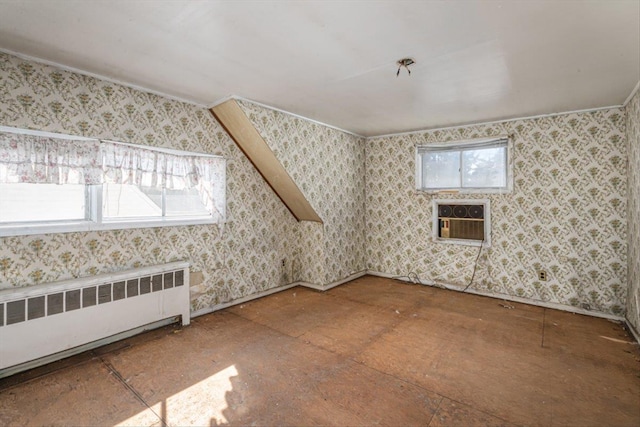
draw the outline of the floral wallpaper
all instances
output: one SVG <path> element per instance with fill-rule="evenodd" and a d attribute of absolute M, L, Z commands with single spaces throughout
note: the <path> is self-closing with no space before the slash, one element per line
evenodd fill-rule
<path fill-rule="evenodd" d="M 629 262 L 628 269 L 628 281 L 627 318 L 634 327 L 636 331 L 640 331 L 640 91 L 638 91 L 625 108 L 627 117 L 626 126 L 628 150 L 628 166 L 629 170 L 628 177 L 628 233 L 629 239 L 628 258 Z"/>
<path fill-rule="evenodd" d="M 514 189 L 510 194 L 441 195 L 437 198 L 489 198 L 491 202 L 492 246 L 481 250 L 473 286 L 477 290 L 578 307 L 589 310 L 618 315 L 624 315 L 627 293 L 627 188 L 625 128 L 625 112 L 621 108 L 601 111 L 460 127 L 368 139 L 366 151 L 366 193 L 367 267 L 374 271 L 398 275 L 418 274 L 421 279 L 464 286 L 471 280 L 479 248 L 432 242 L 432 196 L 415 191 L 415 146 L 446 141 L 462 140 L 508 134 L 513 138 Z M 547 270 L 548 281 L 538 281 L 537 270 Z"/>
<path fill-rule="evenodd" d="M 311 204 L 323 220 L 324 224 L 305 224 L 298 229 L 298 250 L 300 266 L 296 279 L 322 285 L 331 283 L 365 269 L 365 138 L 357 136 L 277 111 L 264 108 L 252 103 L 240 100 L 239 104 Z M 319 247 L 316 242 L 324 242 Z"/>
<path fill-rule="evenodd" d="M 295 220 L 214 118 L 208 110 L 100 80 L 61 70 L 0 53 L 0 125 L 48 131 L 223 155 L 227 158 L 227 224 L 222 228 L 207 225 L 140 229 L 120 231 L 54 234 L 0 238 L 0 288 L 18 287 L 179 260 L 190 261 L 192 271 L 201 273 L 203 282 L 192 288 L 192 310 L 198 310 L 291 282 L 290 271 L 282 266 L 283 258 L 296 265 L 294 257 L 302 227 Z"/>
<path fill-rule="evenodd" d="M 639 146 L 638 139 L 639 95 L 626 108 L 419 132 L 396 136 L 365 139 L 248 102 L 239 103 L 321 217 L 325 224 L 298 223 L 206 109 L 0 53 L 0 125 L 26 128 L 223 155 L 227 158 L 227 223 L 223 226 L 193 226 L 0 238 L 0 288 L 17 287 L 179 260 L 190 261 L 193 271 L 201 273 L 202 283 L 192 287 L 192 310 L 198 310 L 299 280 L 326 285 L 363 269 L 399 275 L 418 274 L 421 278 L 465 286 L 470 281 L 478 248 L 431 242 L 431 196 L 414 190 L 415 145 L 508 134 L 513 137 L 514 192 L 491 196 L 493 247 L 482 249 L 474 282 L 474 289 L 573 306 L 621 316 L 627 309 L 630 321 L 638 328 L 639 250 Z M 539 268 L 548 271 L 548 281 L 536 280 Z M 627 178 L 627 148 L 631 167 Z M 468 198 L 486 198 L 481 193 Z"/>

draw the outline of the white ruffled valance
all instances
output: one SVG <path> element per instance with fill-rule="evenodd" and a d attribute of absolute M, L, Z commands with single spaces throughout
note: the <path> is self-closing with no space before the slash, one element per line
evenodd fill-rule
<path fill-rule="evenodd" d="M 100 145 L 98 140 L 84 140 L 62 139 L 35 135 L 0 132 L 0 183 L 41 183 L 64 184 L 100 184 L 102 180 L 102 171 L 100 159 Z"/>
<path fill-rule="evenodd" d="M 224 221 L 226 175 L 226 163 L 225 158 L 187 153 L 174 154 L 165 150 L 141 147 L 123 143 L 85 139 L 78 140 L 8 132 L 0 132 L 0 184 L 23 183 L 83 184 L 88 185 L 111 184 L 127 184 L 171 190 L 186 190 L 197 189 L 203 203 L 217 220 Z"/>
<path fill-rule="evenodd" d="M 225 210 L 225 176 L 226 162 L 224 158 L 205 156 L 176 154 L 119 143 L 106 141 L 102 141 L 101 148 L 104 183 L 123 184 L 132 184 L 144 187 L 164 188 L 170 190 L 180 190 L 197 189 L 206 208 L 222 218 Z"/>
<path fill-rule="evenodd" d="M 179 190 L 196 187 L 199 180 L 198 167 L 199 159 L 206 158 L 186 155 L 177 155 L 155 150 L 119 143 L 104 141 L 101 144 L 102 166 L 105 182 L 120 184 L 134 184 L 139 186 L 163 188 Z"/>

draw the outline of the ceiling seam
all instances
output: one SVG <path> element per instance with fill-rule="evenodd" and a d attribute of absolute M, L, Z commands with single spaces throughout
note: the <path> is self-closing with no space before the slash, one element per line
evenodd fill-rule
<path fill-rule="evenodd" d="M 541 118 L 554 117 L 573 114 L 586 113 L 621 108 L 625 106 L 621 104 L 619 105 L 615 105 L 585 109 L 568 111 L 563 112 L 543 114 L 513 118 L 489 121 L 485 122 L 478 122 L 435 128 L 427 128 L 403 132 L 385 134 L 366 137 L 368 139 L 373 139 L 389 137 L 409 135 L 429 132 L 471 127 L 478 126 L 511 122 L 523 120 L 531 120 Z"/>
<path fill-rule="evenodd" d="M 370 136 L 366 136 L 291 112 L 236 95 L 229 95 L 214 102 L 210 106 L 155 90 L 122 81 L 99 74 L 86 71 L 48 60 L 14 51 L 0 47 L 0 52 L 15 56 L 22 59 L 58 68 L 63 70 L 98 79 L 162 97 L 200 107 L 209 110 L 215 106 L 232 99 L 243 101 L 311 122 L 349 134 L 366 140 L 380 138 L 410 135 L 430 131 L 436 131 L 517 121 L 559 116 L 580 113 L 585 113 L 618 108 L 624 108 L 640 88 L 640 80 L 636 85 L 623 104 L 553 113 L 544 114 L 483 122 L 477 122 L 434 128 L 428 128 Z"/>
<path fill-rule="evenodd" d="M 366 136 L 332 125 L 313 119 L 294 113 L 275 107 L 259 102 L 236 95 L 233 95 L 228 98 L 236 100 L 247 102 L 255 105 L 275 111 L 298 118 L 329 128 L 352 135 L 361 138 L 367 138 Z M 224 100 L 216 102 L 218 104 L 224 102 Z"/>

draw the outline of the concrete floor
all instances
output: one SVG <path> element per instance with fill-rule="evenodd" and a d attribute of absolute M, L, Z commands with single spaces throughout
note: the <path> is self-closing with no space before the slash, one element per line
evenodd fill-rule
<path fill-rule="evenodd" d="M 193 320 L 189 328 L 166 327 L 43 368 L 0 381 L 0 425 L 202 425 L 351 425 L 496 426 L 509 425 L 640 426 L 640 351 L 618 323 L 548 309 L 372 277 L 364 277 L 324 293 L 296 288 Z"/>

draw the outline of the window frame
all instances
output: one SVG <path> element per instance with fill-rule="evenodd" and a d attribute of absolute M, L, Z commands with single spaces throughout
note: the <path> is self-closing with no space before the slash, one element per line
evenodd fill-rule
<path fill-rule="evenodd" d="M 21 222 L 11 222 L 0 224 L 0 237 L 55 233 L 100 231 L 143 228 L 213 224 L 222 223 L 214 219 L 213 215 L 186 217 L 145 217 L 114 219 L 105 220 L 102 216 L 102 185 L 85 185 L 85 195 L 87 216 L 82 220 L 29 221 Z"/>
<path fill-rule="evenodd" d="M 165 201 L 163 201 L 162 217 L 132 217 L 117 219 L 105 219 L 102 214 L 103 210 L 102 184 L 93 185 L 85 184 L 85 218 L 72 220 L 54 220 L 14 222 L 0 223 L 0 237 L 20 236 L 53 233 L 82 232 L 131 229 L 170 226 L 181 226 L 215 224 L 224 224 L 226 221 L 224 213 L 222 220 L 217 220 L 213 213 L 209 215 L 189 216 L 165 216 Z M 217 155 L 146 146 L 126 143 L 118 143 L 125 145 L 179 155 L 197 156 L 223 158 Z M 0 126 L 0 132 L 25 133 L 63 139 L 69 138 L 80 139 L 90 139 L 83 137 L 74 137 L 69 135 L 38 131 L 34 131 Z M 101 140 L 107 142 L 116 142 L 114 141 Z M 226 192 L 226 178 L 225 180 L 225 194 Z M 163 188 L 163 199 L 165 191 Z"/>
<path fill-rule="evenodd" d="M 417 191 L 431 194 L 448 193 L 471 194 L 493 194 L 508 193 L 513 190 L 513 146 L 511 138 L 505 135 L 496 137 L 457 141 L 423 145 L 417 145 L 415 148 L 415 158 L 416 166 L 415 183 Z M 428 188 L 424 186 L 423 156 L 427 153 L 440 152 L 458 152 L 462 158 L 462 152 L 477 149 L 502 147 L 505 146 L 505 186 L 501 187 L 463 187 L 462 163 L 458 171 L 460 178 L 460 187 Z"/>

